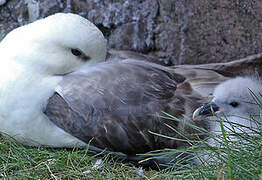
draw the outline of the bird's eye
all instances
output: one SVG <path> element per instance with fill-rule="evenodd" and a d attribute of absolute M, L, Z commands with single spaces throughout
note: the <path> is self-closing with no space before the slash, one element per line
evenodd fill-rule
<path fill-rule="evenodd" d="M 230 103 L 231 106 L 235 108 L 236 107 L 240 104 L 239 103 L 234 101 Z"/>
<path fill-rule="evenodd" d="M 76 49 L 71 49 L 71 53 L 75 56 L 77 56 L 77 57 L 82 55 L 82 52 L 80 50 Z"/>

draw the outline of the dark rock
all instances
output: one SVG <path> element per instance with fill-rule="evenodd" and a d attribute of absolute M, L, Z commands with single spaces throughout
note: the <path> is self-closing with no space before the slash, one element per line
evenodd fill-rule
<path fill-rule="evenodd" d="M 259 0 L 222 0 L 218 1 L 202 0 L 193 1 L 189 0 L 127 0 L 123 1 L 117 0 L 68 0 L 64 1 L 60 0 L 9 0 L 0 6 L 0 39 L 12 29 L 30 22 L 57 12 L 71 12 L 79 14 L 87 18 L 96 24 L 104 34 L 108 40 L 109 48 L 121 50 L 130 50 L 147 54 L 157 57 L 158 61 L 173 62 L 170 64 L 194 64 L 214 62 L 223 62 L 241 58 L 262 51 L 262 2 Z"/>

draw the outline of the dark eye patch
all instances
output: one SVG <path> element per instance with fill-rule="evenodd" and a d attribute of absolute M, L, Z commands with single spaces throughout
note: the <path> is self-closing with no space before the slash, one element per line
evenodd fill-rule
<path fill-rule="evenodd" d="M 234 101 L 230 103 L 231 106 L 235 108 L 235 107 L 239 106 L 239 103 L 235 101 Z"/>
<path fill-rule="evenodd" d="M 84 62 L 86 62 L 90 60 L 91 58 L 83 53 L 82 51 L 74 48 L 71 48 L 71 52 L 74 56 L 78 57 L 78 59 Z"/>
<path fill-rule="evenodd" d="M 82 55 L 82 52 L 80 50 L 76 49 L 73 49 L 72 47 L 71 52 L 72 54 L 78 57 Z"/>

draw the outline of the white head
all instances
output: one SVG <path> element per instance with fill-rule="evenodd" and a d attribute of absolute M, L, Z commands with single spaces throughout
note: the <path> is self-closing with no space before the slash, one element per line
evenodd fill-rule
<path fill-rule="evenodd" d="M 226 116 L 238 116 L 246 118 L 248 118 L 251 116 L 255 117 L 260 115 L 260 110 L 259 106 L 255 101 L 254 96 L 252 96 L 252 93 L 261 100 L 259 93 L 262 92 L 262 83 L 255 79 L 253 79 L 246 77 L 237 77 L 237 78 L 230 80 L 226 81 L 215 88 L 214 93 L 214 99 L 211 101 L 214 103 L 219 107 L 220 111 L 224 112 Z"/>
<path fill-rule="evenodd" d="M 12 60 L 19 64 L 34 68 L 36 71 L 51 74 L 65 74 L 74 71 L 84 64 L 96 62 L 105 60 L 106 54 L 106 41 L 97 27 L 86 19 L 78 15 L 72 14 L 59 13 L 34 22 L 11 31 L 1 42 L 0 46 L 2 57 Z"/>
<path fill-rule="evenodd" d="M 256 96 L 262 103 L 262 97 L 259 95 L 262 91 L 262 82 L 261 82 L 254 78 L 244 77 L 239 77 L 232 79 L 228 80 L 222 83 L 216 87 L 213 94 L 214 98 L 210 103 L 204 105 L 196 110 L 194 114 L 195 118 L 198 115 L 205 115 L 209 116 L 212 115 L 212 110 L 217 113 L 223 113 L 227 117 L 239 117 L 248 119 L 252 117 L 256 119 L 260 119 L 260 113 L 261 109 L 255 99 Z"/>

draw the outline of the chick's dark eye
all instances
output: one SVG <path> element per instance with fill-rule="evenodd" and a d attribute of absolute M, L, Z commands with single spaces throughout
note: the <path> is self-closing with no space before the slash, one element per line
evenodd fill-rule
<path fill-rule="evenodd" d="M 82 52 L 77 49 L 71 49 L 71 53 L 76 56 L 81 56 Z"/>
<path fill-rule="evenodd" d="M 234 101 L 229 104 L 233 107 L 237 107 L 239 104 L 240 103 Z"/>

